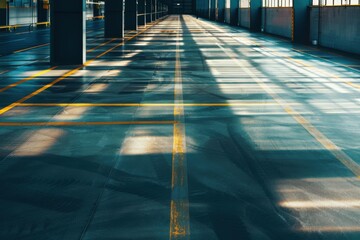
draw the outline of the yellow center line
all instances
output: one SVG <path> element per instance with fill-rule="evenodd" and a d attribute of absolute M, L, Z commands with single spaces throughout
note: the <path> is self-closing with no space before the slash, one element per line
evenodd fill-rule
<path fill-rule="evenodd" d="M 30 126 L 85 126 L 104 125 L 172 125 L 177 123 L 174 121 L 112 121 L 108 122 L 102 121 L 100 122 L 0 122 L 0 126 L 3 127 L 9 127 Z"/>
<path fill-rule="evenodd" d="M 291 57 L 286 57 L 286 59 L 295 63 L 297 63 L 305 67 L 314 69 L 316 73 L 319 73 L 325 75 L 325 76 L 338 79 L 345 84 L 346 84 L 354 88 L 360 89 L 360 84 L 357 84 L 350 81 L 345 81 L 340 77 L 334 74 L 328 73 L 326 71 L 322 70 L 319 68 L 302 62 L 302 61 L 295 59 Z M 273 54 L 275 56 L 280 57 L 282 57 L 274 53 L 270 53 Z"/>
<path fill-rule="evenodd" d="M 180 34 L 181 26 L 180 17 L 178 17 L 178 28 L 176 50 L 176 63 L 175 68 L 174 91 L 174 99 L 175 103 L 174 112 L 174 119 L 177 123 L 174 124 L 173 135 L 172 167 L 172 188 L 170 212 L 170 240 L 179 240 L 190 239 L 190 222 L 189 211 L 188 188 L 187 163 L 186 156 L 186 140 L 184 116 L 184 109 L 182 105 L 183 98 L 181 64 L 180 45 Z"/>
<path fill-rule="evenodd" d="M 9 85 L 3 88 L 0 88 L 0 93 L 5 91 L 16 86 L 21 84 L 25 82 L 33 79 L 45 74 L 50 71 L 55 69 L 58 67 L 51 67 L 51 68 L 41 71 L 31 76 L 16 82 Z"/>
<path fill-rule="evenodd" d="M 26 48 L 12 52 L 14 53 L 18 53 L 30 50 L 37 48 L 38 48 L 50 45 L 50 43 L 45 43 L 47 44 L 43 44 L 27 48 Z"/>
<path fill-rule="evenodd" d="M 107 45 L 112 42 L 116 40 L 116 38 L 114 38 L 97 46 L 86 51 L 89 53 L 92 52 L 97 49 L 103 46 Z"/>
<path fill-rule="evenodd" d="M 1 71 L 0 74 L 1 75 L 2 75 L 10 71 L 11 70 L 3 70 L 5 71 Z M 0 56 L 1 56 L 1 55 L 0 54 Z"/>
<path fill-rule="evenodd" d="M 263 102 L 265 103 L 258 102 L 250 103 L 252 102 L 246 103 L 247 102 L 243 103 L 22 103 L 17 106 L 22 107 L 234 107 L 238 106 L 240 107 L 245 106 L 243 107 L 252 106 L 277 106 L 277 103 L 269 103 Z"/>
<path fill-rule="evenodd" d="M 102 53 L 98 55 L 94 58 L 90 60 L 89 60 L 82 65 L 72 70 L 71 70 L 60 77 L 49 83 L 45 85 L 39 89 L 26 96 L 7 106 L 1 109 L 0 110 L 0 115 L 1 115 L 16 107 L 20 104 L 35 96 L 56 84 L 61 81 L 73 75 L 85 67 L 88 66 L 96 60 L 101 57 L 107 54 L 117 48 L 123 45 L 127 42 L 133 39 L 144 32 L 151 27 L 150 25 L 150 27 L 132 36 L 130 39 L 126 40 Z M 155 22 L 158 23 L 159 21 Z"/>
<path fill-rule="evenodd" d="M 287 113 L 311 135 L 327 150 L 339 161 L 351 171 L 356 175 L 354 176 L 360 177 L 360 166 L 349 156 L 339 147 L 314 126 L 304 117 L 298 112 L 291 107 L 287 102 L 280 98 L 278 94 L 262 80 L 259 78 L 251 71 L 247 68 L 242 68 L 252 79 L 278 103 L 284 110 Z M 243 63 L 241 63 L 225 49 L 220 45 L 218 45 L 223 51 L 230 59 L 234 60 L 235 63 L 241 67 Z"/>

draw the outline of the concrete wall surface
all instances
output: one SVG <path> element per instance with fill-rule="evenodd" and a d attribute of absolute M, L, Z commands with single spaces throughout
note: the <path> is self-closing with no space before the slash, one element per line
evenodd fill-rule
<path fill-rule="evenodd" d="M 250 9 L 248 8 L 241 8 L 240 11 L 240 18 L 239 23 L 241 24 L 238 24 L 242 27 L 250 28 Z"/>
<path fill-rule="evenodd" d="M 319 8 L 314 7 L 310 9 L 310 24 L 311 22 L 310 31 L 310 41 L 317 40 L 320 46 L 322 46 L 344 51 L 354 53 L 360 54 L 360 6 L 349 6 L 345 7 L 322 7 L 319 16 Z"/>
<path fill-rule="evenodd" d="M 263 27 L 265 32 L 276 35 L 292 39 L 292 23 L 293 9 L 291 8 L 287 8 L 281 7 L 283 8 L 263 8 L 263 11 L 265 11 L 263 15 L 265 18 L 263 22 L 264 26 Z"/>
<path fill-rule="evenodd" d="M 37 21 L 37 11 L 35 7 L 31 8 L 29 7 L 13 7 L 9 9 L 9 25 L 24 24 L 36 23 Z"/>
<path fill-rule="evenodd" d="M 229 24 L 230 24 L 231 20 L 231 9 L 229 8 L 225 8 L 225 22 Z"/>

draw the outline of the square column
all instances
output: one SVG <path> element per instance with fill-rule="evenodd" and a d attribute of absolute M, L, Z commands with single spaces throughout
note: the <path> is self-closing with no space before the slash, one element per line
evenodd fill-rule
<path fill-rule="evenodd" d="M 125 0 L 125 30 L 137 30 L 138 28 L 138 0 Z"/>
<path fill-rule="evenodd" d="M 5 26 L 9 24 L 9 16 L 8 5 L 7 0 L 0 0 L 0 26 Z"/>
<path fill-rule="evenodd" d="M 48 22 L 49 20 L 49 0 L 38 0 L 37 5 L 37 22 L 39 23 Z M 45 25 L 39 25 L 36 27 L 41 28 L 43 28 L 47 26 Z"/>
<path fill-rule="evenodd" d="M 146 23 L 151 23 L 153 19 L 152 18 L 152 1 L 154 0 L 145 0 L 146 2 Z"/>
<path fill-rule="evenodd" d="M 101 10 L 101 5 L 99 4 L 95 4 L 99 2 L 98 0 L 94 1 L 94 3 L 95 3 L 93 7 L 93 12 L 94 20 L 99 20 L 99 17 L 102 15 Z"/>
<path fill-rule="evenodd" d="M 106 0 L 105 5 L 105 38 L 124 38 L 124 16 L 125 4 L 125 0 Z"/>
<path fill-rule="evenodd" d="M 141 25 L 146 26 L 146 0 L 139 0 L 138 3 L 138 15 L 139 13 L 138 20 L 138 25 Z"/>
<path fill-rule="evenodd" d="M 238 19 L 239 5 L 239 1 L 237 0 L 231 0 L 230 5 L 230 24 L 233 25 L 238 25 Z"/>
<path fill-rule="evenodd" d="M 261 12 L 262 4 L 262 0 L 251 0 L 250 3 L 250 30 L 253 31 L 257 32 L 261 30 L 261 22 L 262 16 Z"/>
<path fill-rule="evenodd" d="M 151 0 L 152 2 L 152 12 L 151 10 L 152 15 L 152 19 L 154 22 L 157 18 L 156 15 L 157 5 L 156 7 L 157 1 L 158 0 Z"/>
<path fill-rule="evenodd" d="M 85 63 L 86 59 L 86 0 L 51 0 L 51 26 L 50 37 L 51 41 L 50 54 L 50 60 L 52 65 L 76 65 Z"/>
<path fill-rule="evenodd" d="M 309 42 L 310 30 L 310 23 L 309 18 L 310 20 L 309 6 L 311 6 L 311 0 L 294 0 L 293 5 L 293 12 L 294 10 L 293 19 L 293 34 L 292 38 L 294 42 L 304 43 L 308 43 Z"/>
<path fill-rule="evenodd" d="M 210 20 L 216 20 L 216 14 L 217 0 L 210 0 L 210 5 L 209 3 L 210 7 Z"/>

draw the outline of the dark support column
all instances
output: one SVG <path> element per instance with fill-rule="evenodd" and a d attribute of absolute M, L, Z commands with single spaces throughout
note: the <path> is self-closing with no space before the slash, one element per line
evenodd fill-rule
<path fill-rule="evenodd" d="M 217 12 L 218 10 L 217 15 L 217 21 L 222 22 L 224 22 L 224 16 L 225 4 L 225 0 L 216 0 L 218 1 Z"/>
<path fill-rule="evenodd" d="M 50 56 L 52 65 L 66 65 L 83 64 L 86 60 L 86 0 L 51 0 L 51 47 Z"/>
<path fill-rule="evenodd" d="M 146 0 L 139 0 L 138 3 L 138 14 L 140 14 L 140 16 L 138 18 L 138 25 L 141 25 L 146 26 L 146 15 L 143 14 L 146 14 Z"/>
<path fill-rule="evenodd" d="M 238 14 L 239 4 L 239 0 L 231 0 L 230 5 L 230 24 L 233 25 L 237 25 L 238 23 Z"/>
<path fill-rule="evenodd" d="M 138 26 L 138 15 L 137 17 L 138 11 L 138 0 L 125 0 L 125 30 L 137 30 Z"/>
<path fill-rule="evenodd" d="M 311 0 L 294 0 L 293 5 L 294 11 L 293 18 L 294 16 L 293 22 L 294 20 L 293 31 L 293 42 L 308 43 L 309 41 L 310 28 L 309 15 L 310 15 L 309 11 L 309 7 L 311 4 Z"/>
<path fill-rule="evenodd" d="M 216 20 L 216 4 L 217 6 L 216 1 L 218 0 L 209 0 L 211 1 L 210 6 L 210 20 Z"/>
<path fill-rule="evenodd" d="M 158 5 L 159 6 L 158 9 L 158 18 L 161 18 L 163 15 L 163 5 L 160 1 Z"/>
<path fill-rule="evenodd" d="M 151 23 L 152 21 L 152 1 L 154 0 L 145 0 L 146 2 L 146 23 Z"/>
<path fill-rule="evenodd" d="M 262 0 L 251 0 L 250 3 L 250 30 L 256 32 L 261 30 L 261 14 Z"/>
<path fill-rule="evenodd" d="M 93 12 L 94 20 L 99 20 L 99 18 L 101 15 L 101 5 L 99 4 L 94 4 L 93 8 Z M 99 1 L 93 1 L 96 3 Z"/>
<path fill-rule="evenodd" d="M 157 0 L 152 0 L 152 12 L 151 10 L 152 14 L 152 19 L 154 22 L 157 18 L 156 17 L 156 8 Z"/>
<path fill-rule="evenodd" d="M 124 36 L 124 14 L 125 0 L 106 0 L 105 7 L 105 38 L 123 38 Z"/>
<path fill-rule="evenodd" d="M 158 1 L 157 4 L 157 19 L 161 18 L 161 13 L 159 12 L 163 11 L 161 9 L 161 2 Z"/>
<path fill-rule="evenodd" d="M 0 26 L 5 26 L 9 24 L 9 18 L 8 9 L 8 5 L 7 0 L 0 0 Z"/>
<path fill-rule="evenodd" d="M 38 0 L 37 5 L 37 22 L 39 23 L 48 22 L 49 20 L 49 1 L 47 0 Z M 47 26 L 42 24 L 37 26 L 39 28 L 44 28 Z"/>

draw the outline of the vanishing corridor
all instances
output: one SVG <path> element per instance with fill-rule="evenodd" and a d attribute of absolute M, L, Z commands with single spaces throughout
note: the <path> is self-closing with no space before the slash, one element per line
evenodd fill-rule
<path fill-rule="evenodd" d="M 98 22 L 88 37 L 88 60 L 84 66 L 50 67 L 48 63 L 48 30 L 34 32 L 24 50 L 15 49 L 10 39 L 3 39 L 10 44 L 0 55 L 0 95 L 0 238 L 6 240 L 80 240 L 144 239 L 245 240 L 249 239 L 302 240 L 360 239 L 360 123 L 360 61 L 307 46 L 295 45 L 275 37 L 251 33 L 246 30 L 185 15 L 172 15 L 133 32 L 127 31 L 124 43 L 118 38 L 106 39 L 100 37 L 102 24 Z"/>

